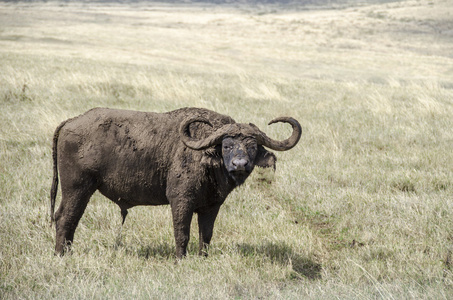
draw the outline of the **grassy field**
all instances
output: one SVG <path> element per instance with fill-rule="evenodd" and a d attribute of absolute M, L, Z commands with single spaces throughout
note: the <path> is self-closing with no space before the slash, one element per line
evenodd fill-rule
<path fill-rule="evenodd" d="M 231 5 L 135 3 L 33 2 L 0 2 L 0 299 L 258 299 L 451 299 L 453 295 L 453 3 L 448 0 L 417 0 L 385 3 L 335 6 L 306 9 L 273 5 Z M 257 173 L 229 196 L 217 219 L 209 258 L 197 257 L 198 229 L 194 221 L 188 257 L 175 265 L 173 230 L 169 207 L 135 207 L 122 228 L 119 208 L 99 194 L 94 195 L 76 231 L 73 254 L 62 258 L 53 256 L 55 229 L 50 227 L 49 199 L 52 171 L 51 147 L 53 131 L 61 121 L 98 106 L 162 112 L 186 106 L 206 107 L 229 115 L 241 122 L 253 122 L 274 138 L 285 138 L 291 131 L 284 125 L 265 125 L 276 116 L 287 115 L 299 119 L 304 131 L 298 147 L 278 155 L 277 169 L 271 183 L 259 181 Z"/>

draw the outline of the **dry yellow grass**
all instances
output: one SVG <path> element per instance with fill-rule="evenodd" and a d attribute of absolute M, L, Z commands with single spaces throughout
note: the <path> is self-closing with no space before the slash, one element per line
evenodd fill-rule
<path fill-rule="evenodd" d="M 281 299 L 320 298 L 388 299 L 401 298 L 450 299 L 453 294 L 452 252 L 453 222 L 453 2 L 445 0 L 422 0 L 304 10 L 280 6 L 214 5 L 199 4 L 51 2 L 0 2 L 0 298 L 130 299 L 145 298 Z M 51 141 L 54 128 L 62 121 L 95 106 L 103 106 L 152 111 L 166 111 L 184 106 L 204 107 L 233 116 L 237 121 L 254 123 L 274 137 L 282 138 L 290 133 L 284 125 L 265 125 L 278 115 L 291 115 L 301 122 L 304 132 L 299 146 L 288 152 L 278 154 L 278 166 L 271 184 L 261 182 L 255 173 L 246 185 L 234 191 L 220 211 L 208 260 L 196 257 L 197 227 L 193 225 L 188 259 L 174 265 L 174 242 L 168 207 L 134 207 L 123 229 L 118 208 L 96 193 L 76 232 L 73 255 L 62 258 L 53 257 L 54 229 L 49 227 L 49 194 L 51 179 Z"/>

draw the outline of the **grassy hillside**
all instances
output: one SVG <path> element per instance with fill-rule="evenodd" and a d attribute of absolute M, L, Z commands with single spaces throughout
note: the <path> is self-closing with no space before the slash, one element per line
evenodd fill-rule
<path fill-rule="evenodd" d="M 450 299 L 453 295 L 453 4 L 446 0 L 416 0 L 317 10 L 290 9 L 282 6 L 214 6 L 199 4 L 45 2 L 0 2 L 0 299 L 49 298 L 76 299 L 182 299 L 276 299 L 374 299 L 379 298 Z M 304 133 L 297 148 L 278 154 L 278 166 L 271 183 L 261 181 L 257 172 L 228 198 L 216 222 L 210 255 L 207 259 L 197 257 L 198 229 L 193 221 L 188 258 L 175 265 L 173 230 L 169 207 L 135 207 L 122 228 L 119 208 L 99 194 L 94 195 L 76 231 L 73 254 L 63 258 L 53 257 L 55 229 L 49 226 L 49 196 L 52 172 L 51 145 L 54 128 L 62 121 L 97 106 L 162 112 L 186 106 L 204 107 L 224 113 L 241 122 L 253 122 L 274 138 L 285 138 L 291 131 L 284 125 L 265 125 L 276 116 L 287 115 L 300 120 Z"/>

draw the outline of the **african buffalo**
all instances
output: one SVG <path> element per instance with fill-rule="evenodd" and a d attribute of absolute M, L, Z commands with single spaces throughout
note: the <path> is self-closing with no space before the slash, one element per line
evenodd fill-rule
<path fill-rule="evenodd" d="M 293 129 L 292 135 L 286 140 L 274 141 L 253 124 L 236 123 L 232 118 L 206 109 L 194 108 L 184 108 L 165 113 L 142 112 L 101 108 L 95 108 L 81 115 L 63 122 L 56 129 L 53 139 L 53 181 L 51 191 L 51 220 L 56 223 L 56 239 L 55 254 L 62 255 L 73 242 L 74 233 L 92 194 L 97 190 L 120 207 L 124 223 L 129 208 L 139 205 L 171 205 L 177 258 L 185 256 L 189 237 L 190 225 L 193 213 L 198 213 L 199 235 L 199 254 L 205 255 L 212 236 L 214 223 L 220 207 L 232 190 L 243 183 L 256 166 L 275 168 L 276 156 L 263 147 L 281 151 L 289 150 L 298 143 L 302 132 L 300 124 L 293 118 L 285 117 L 277 118 L 269 123 L 284 122 L 289 123 Z M 54 215 L 59 173 L 60 173 L 62 198 L 59 208 Z"/>

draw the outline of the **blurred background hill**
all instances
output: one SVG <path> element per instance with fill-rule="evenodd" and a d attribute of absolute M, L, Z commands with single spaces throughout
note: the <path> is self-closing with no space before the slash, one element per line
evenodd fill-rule
<path fill-rule="evenodd" d="M 215 4 L 228 4 L 233 5 L 237 4 L 244 5 L 289 5 L 295 7 L 314 6 L 312 7 L 327 6 L 342 6 L 372 4 L 380 4 L 394 2 L 399 2 L 402 0 L 98 0 L 94 1 L 86 0 L 66 0 L 67 3 L 74 2 L 97 3 L 161 3 L 184 4 L 196 3 Z M 3 2 L 39 2 L 35 0 L 23 0 L 19 1 L 15 0 L 3 0 Z"/>

